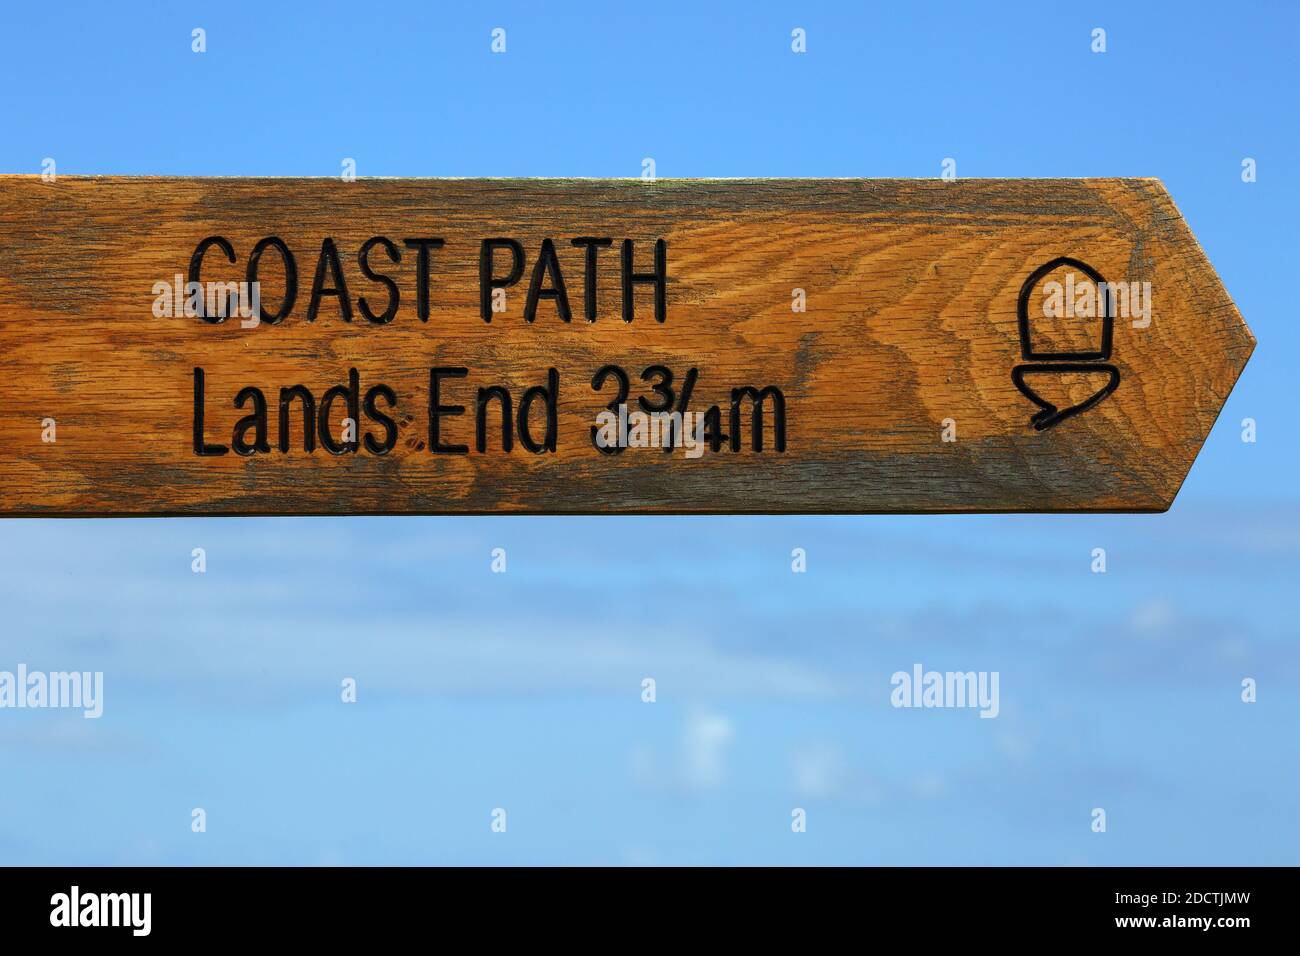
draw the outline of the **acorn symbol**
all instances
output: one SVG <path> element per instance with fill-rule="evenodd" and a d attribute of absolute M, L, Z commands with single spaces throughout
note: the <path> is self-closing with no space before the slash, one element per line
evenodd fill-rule
<path fill-rule="evenodd" d="M 1011 378 L 1017 389 L 1039 408 L 1030 418 L 1031 426 L 1041 432 L 1100 403 L 1119 385 L 1120 371 L 1108 361 L 1111 357 L 1114 319 L 1114 295 L 1098 271 L 1082 261 L 1067 257 L 1058 257 L 1041 266 L 1030 275 L 1020 290 L 1017 311 L 1022 358 L 1026 361 L 1012 369 Z M 1101 319 L 1100 339 L 1095 350 L 1077 351 L 1038 350 L 1034 347 L 1029 318 L 1029 300 L 1036 283 L 1060 267 L 1070 267 L 1079 271 L 1095 284 L 1098 311 Z M 1061 408 L 1040 394 L 1045 386 L 1083 377 L 1080 373 L 1091 375 L 1106 373 L 1106 383 L 1083 401 Z M 1041 380 L 1036 386 L 1029 383 L 1031 377 Z"/>

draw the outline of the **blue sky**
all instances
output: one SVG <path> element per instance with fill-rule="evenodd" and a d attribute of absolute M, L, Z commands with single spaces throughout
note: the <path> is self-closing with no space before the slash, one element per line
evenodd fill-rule
<path fill-rule="evenodd" d="M 636 175 L 649 155 L 661 176 L 936 176 L 949 156 L 962 176 L 1157 176 L 1164 181 L 1260 344 L 1168 515 L 1051 517 L 286 519 L 0 521 L 0 666 L 105 671 L 105 716 L 96 722 L 65 711 L 0 711 L 0 863 L 475 863 L 1296 864 L 1300 833 L 1296 810 L 1300 674 L 1294 582 L 1300 574 L 1297 440 L 1289 414 L 1299 343 L 1292 296 L 1297 142 L 1297 9 L 1288 5 L 1104 4 L 895 5 L 773 4 L 538 5 L 142 4 L 15 5 L 0 36 L 0 171 L 34 173 L 51 156 L 62 174 L 337 175 L 346 156 L 367 176 Z M 1001 672 L 1001 715 L 892 709 L 889 676 L 912 667 Z M 491 28 L 507 29 L 507 55 L 489 53 Z M 791 28 L 807 29 L 808 54 L 790 54 Z M 339 703 L 339 681 L 358 680 L 358 703 Z M 808 551 L 808 574 L 789 573 L 793 547 Z M 507 548 L 509 572 L 489 573 L 494 547 Z M 1090 573 L 1092 548 L 1107 548 L 1108 573 Z M 1241 678 L 1258 680 L 1258 703 L 1240 702 Z M 808 810 L 808 833 L 790 832 L 791 808 Z M 1090 832 L 1091 808 L 1107 808 L 1107 833 Z M 190 573 L 192 548 L 208 551 L 208 573 Z M 492 808 L 507 808 L 507 833 L 489 831 Z M 190 52 L 192 28 L 207 29 L 208 53 Z M 190 832 L 191 808 L 208 811 L 207 833 Z M 1257 159 L 1258 182 L 1241 182 L 1241 158 Z M 1239 440 L 1245 416 L 1258 420 L 1258 443 Z M 1107 29 L 1107 53 L 1088 50 L 1096 26 Z M 645 676 L 657 680 L 657 703 L 640 701 Z"/>

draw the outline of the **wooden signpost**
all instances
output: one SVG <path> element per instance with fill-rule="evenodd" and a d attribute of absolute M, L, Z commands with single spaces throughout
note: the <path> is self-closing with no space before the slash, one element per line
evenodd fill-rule
<path fill-rule="evenodd" d="M 589 513 L 771 513 L 1161 511 L 1169 507 L 1255 342 L 1164 188 L 1156 180 L 699 180 L 689 181 L 205 179 L 0 177 L 0 515 L 117 515 Z"/>

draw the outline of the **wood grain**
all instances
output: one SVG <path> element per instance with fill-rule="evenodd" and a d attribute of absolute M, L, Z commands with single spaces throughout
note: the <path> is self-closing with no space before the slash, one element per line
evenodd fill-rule
<path fill-rule="evenodd" d="M 557 513 L 767 513 L 1157 511 L 1168 509 L 1255 342 L 1164 188 L 1156 180 L 734 180 L 716 181 L 196 179 L 0 177 L 0 513 L 11 516 L 102 515 Z M 1101 404 L 1042 432 L 1030 427 L 1031 404 L 1010 379 L 1021 359 L 1016 296 L 1034 268 L 1061 255 L 1082 259 L 1111 282 L 1152 283 L 1152 322 L 1145 330 L 1117 318 L 1112 359 L 1121 383 Z M 590 427 L 612 394 L 591 389 L 592 373 L 609 362 L 632 373 L 634 402 L 642 368 L 699 369 L 689 410 L 728 409 L 732 387 L 777 385 L 786 400 L 786 450 L 723 449 L 694 460 L 644 447 L 604 456 L 591 446 Z M 235 393 L 252 384 L 267 393 L 274 447 L 279 388 L 303 383 L 318 396 L 357 368 L 363 391 L 382 381 L 398 395 L 399 438 L 386 456 L 302 451 L 300 422 L 289 453 L 199 457 L 192 447 L 193 369 L 205 368 L 209 439 L 229 443 Z M 250 328 L 153 315 L 154 284 L 185 272 L 197 242 L 213 234 L 230 239 L 238 266 L 209 251 L 203 279 L 239 279 L 254 242 L 277 235 L 296 253 L 298 302 L 283 323 Z M 432 454 L 426 441 L 431 366 L 465 366 L 471 371 L 443 397 L 469 410 L 446 424 L 443 440 L 473 445 L 475 389 L 499 383 L 517 397 L 555 367 L 561 380 L 555 453 Z M 360 273 L 357 251 L 372 236 L 443 238 L 433 257 L 429 321 L 416 318 L 414 253 L 406 248 L 398 266 L 375 251 L 369 261 L 398 282 L 402 302 L 392 323 L 344 322 L 332 297 L 308 323 L 307 302 L 323 238 L 335 239 L 350 292 L 383 306 L 385 291 Z M 522 318 L 528 271 L 489 325 L 480 318 L 479 243 L 489 237 L 515 237 L 531 271 L 544 238 L 554 239 L 574 314 L 567 325 L 544 299 L 531 325 Z M 632 238 L 637 269 L 649 269 L 655 239 L 667 241 L 666 320 L 654 322 L 652 290 L 640 287 L 631 324 L 620 319 L 619 242 Z M 583 251 L 569 241 L 578 236 L 612 237 L 599 256 L 596 322 L 583 318 Z M 278 301 L 279 273 L 270 269 L 263 298 Z M 807 312 L 791 312 L 794 288 L 806 290 Z M 45 419 L 56 421 L 57 441 L 42 441 Z M 955 421 L 957 441 L 941 441 L 945 419 Z"/>

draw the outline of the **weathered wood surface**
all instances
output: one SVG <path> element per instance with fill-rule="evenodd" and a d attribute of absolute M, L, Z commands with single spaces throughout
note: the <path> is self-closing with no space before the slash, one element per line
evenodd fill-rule
<path fill-rule="evenodd" d="M 1167 193 L 1156 180 L 754 180 L 698 181 L 58 178 L 0 176 L 0 512 L 6 515 L 715 512 L 796 513 L 1165 510 L 1172 501 L 1255 342 Z M 1011 380 L 1022 361 L 1016 297 L 1034 268 L 1061 255 L 1085 261 L 1109 281 L 1151 282 L 1153 306 L 1149 328 L 1116 319 L 1111 357 L 1120 385 L 1095 407 L 1042 431 L 1029 426 L 1034 407 Z M 693 460 L 645 447 L 604 455 L 591 446 L 590 427 L 613 393 L 592 390 L 592 373 L 611 362 L 629 370 L 634 403 L 647 365 L 699 373 L 688 410 L 728 409 L 732 387 L 777 385 L 787 401 L 785 451 L 724 448 Z M 215 234 L 231 241 L 238 265 L 209 249 L 202 278 L 238 281 L 253 245 L 266 235 L 282 237 L 298 261 L 298 301 L 283 323 L 252 328 L 152 315 L 153 285 L 186 271 L 197 242 Z M 296 410 L 292 451 L 277 450 L 279 388 L 302 383 L 318 396 L 356 367 L 362 391 L 383 382 L 396 393 L 399 437 L 389 454 L 305 452 Z M 342 320 L 335 297 L 324 298 L 314 323 L 305 318 L 322 239 L 335 239 L 350 294 L 381 310 L 387 293 L 359 272 L 358 249 L 372 236 L 443 238 L 432 258 L 429 320 L 416 317 L 414 250 L 403 248 L 398 266 L 374 249 L 369 263 L 398 282 L 402 301 L 391 324 Z M 517 399 L 554 367 L 561 378 L 555 453 L 473 451 L 476 389 L 504 384 Z M 207 439 L 227 445 L 238 417 L 231 400 L 244 386 L 260 386 L 270 406 L 270 454 L 200 457 L 192 446 L 194 367 L 205 369 Z M 480 318 L 479 242 L 488 237 L 514 237 L 526 252 L 526 271 L 490 324 Z M 632 323 L 622 321 L 619 242 L 634 239 L 635 267 L 648 271 L 656 238 L 667 241 L 666 321 L 655 322 L 652 289 L 638 287 Z M 554 239 L 574 315 L 566 325 L 552 300 L 541 299 L 532 325 L 522 318 L 529 275 L 546 237 Z M 468 366 L 466 379 L 446 382 L 442 401 L 468 407 L 465 416 L 444 421 L 442 440 L 470 445 L 466 456 L 432 454 L 426 444 L 430 366 Z M 598 256 L 597 321 L 583 318 L 584 251 L 569 241 L 581 235 L 613 238 Z M 276 255 L 266 253 L 262 300 L 274 310 L 283 290 Z M 806 290 L 807 311 L 791 312 L 794 288 Z M 1096 384 L 1063 385 L 1080 402 Z M 946 418 L 956 422 L 956 442 L 940 440 Z M 56 421 L 56 441 L 42 441 L 45 419 Z M 499 443 L 499 419 L 487 431 Z"/>

